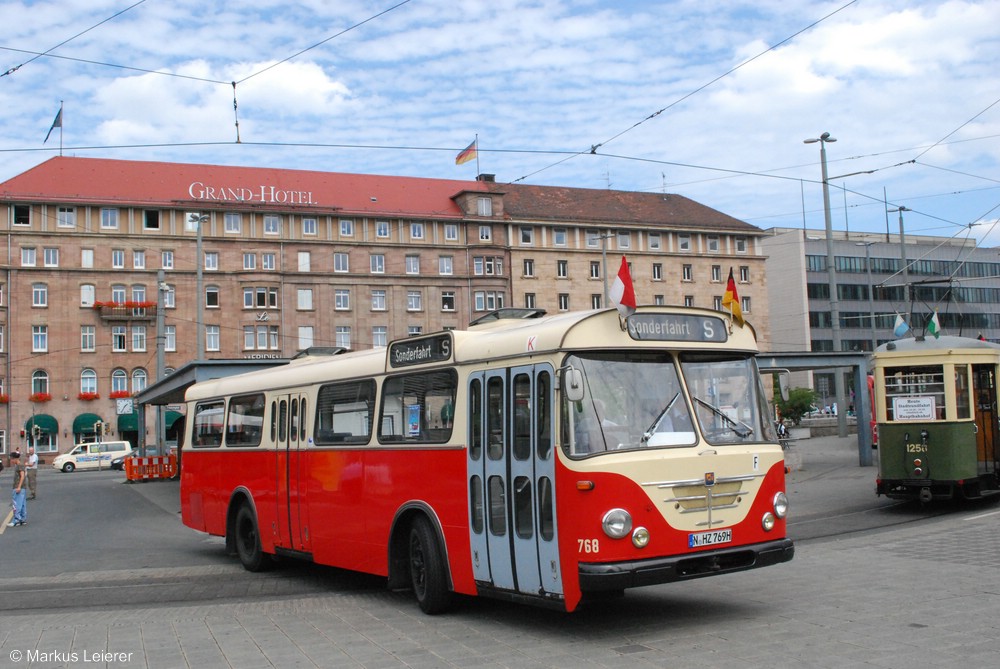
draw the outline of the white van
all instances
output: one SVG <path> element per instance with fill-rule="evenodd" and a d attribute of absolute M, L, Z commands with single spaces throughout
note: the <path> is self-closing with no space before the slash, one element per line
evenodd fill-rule
<path fill-rule="evenodd" d="M 77 469 L 111 469 L 111 461 L 120 456 L 126 455 L 133 450 L 129 441 L 107 441 L 78 444 L 68 453 L 57 456 L 53 461 L 53 467 L 64 472 L 71 472 Z"/>

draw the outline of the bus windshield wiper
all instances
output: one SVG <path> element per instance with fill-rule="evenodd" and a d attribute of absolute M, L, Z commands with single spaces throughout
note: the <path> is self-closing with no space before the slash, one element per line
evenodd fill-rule
<path fill-rule="evenodd" d="M 668 413 L 680 395 L 679 390 L 657 416 L 652 423 L 643 434 L 641 441 L 642 444 L 647 443 L 654 433 L 665 415 Z"/>
<path fill-rule="evenodd" d="M 745 439 L 753 434 L 753 427 L 740 420 L 734 419 L 717 407 L 696 396 L 693 399 L 704 406 L 723 419 L 730 427 L 734 433 L 741 438 Z"/>

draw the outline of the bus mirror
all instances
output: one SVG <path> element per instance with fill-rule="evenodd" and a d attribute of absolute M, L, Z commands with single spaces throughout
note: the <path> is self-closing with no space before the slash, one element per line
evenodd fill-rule
<path fill-rule="evenodd" d="M 566 397 L 569 401 L 574 402 L 581 401 L 584 397 L 584 389 L 583 376 L 581 371 L 573 367 L 569 367 L 565 369 L 563 376 L 563 390 Z"/>

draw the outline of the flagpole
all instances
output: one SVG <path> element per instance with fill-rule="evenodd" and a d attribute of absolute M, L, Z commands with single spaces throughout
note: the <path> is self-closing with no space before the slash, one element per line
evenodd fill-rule
<path fill-rule="evenodd" d="M 478 133 L 476 133 L 475 136 L 476 159 L 477 165 L 477 178 L 481 174 L 479 157 L 478 142 Z"/>
<path fill-rule="evenodd" d="M 60 100 L 60 110 L 59 114 L 60 118 L 60 143 L 59 156 L 62 157 L 63 155 L 63 126 L 62 117 L 63 105 L 64 101 Z"/>

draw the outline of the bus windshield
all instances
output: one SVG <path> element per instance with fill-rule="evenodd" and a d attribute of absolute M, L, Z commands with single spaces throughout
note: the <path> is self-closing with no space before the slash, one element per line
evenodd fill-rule
<path fill-rule="evenodd" d="M 564 365 L 579 370 L 583 376 L 584 398 L 576 403 L 563 400 L 561 423 L 562 444 L 569 454 L 580 456 L 621 449 L 686 447 L 696 444 L 695 421 L 706 440 L 715 445 L 776 440 L 768 416 L 767 405 L 753 360 L 745 355 L 686 355 L 681 357 L 680 374 L 673 357 L 666 352 L 642 353 L 631 351 L 627 353 L 570 355 Z M 681 380 L 682 375 L 688 386 L 686 394 Z"/>

